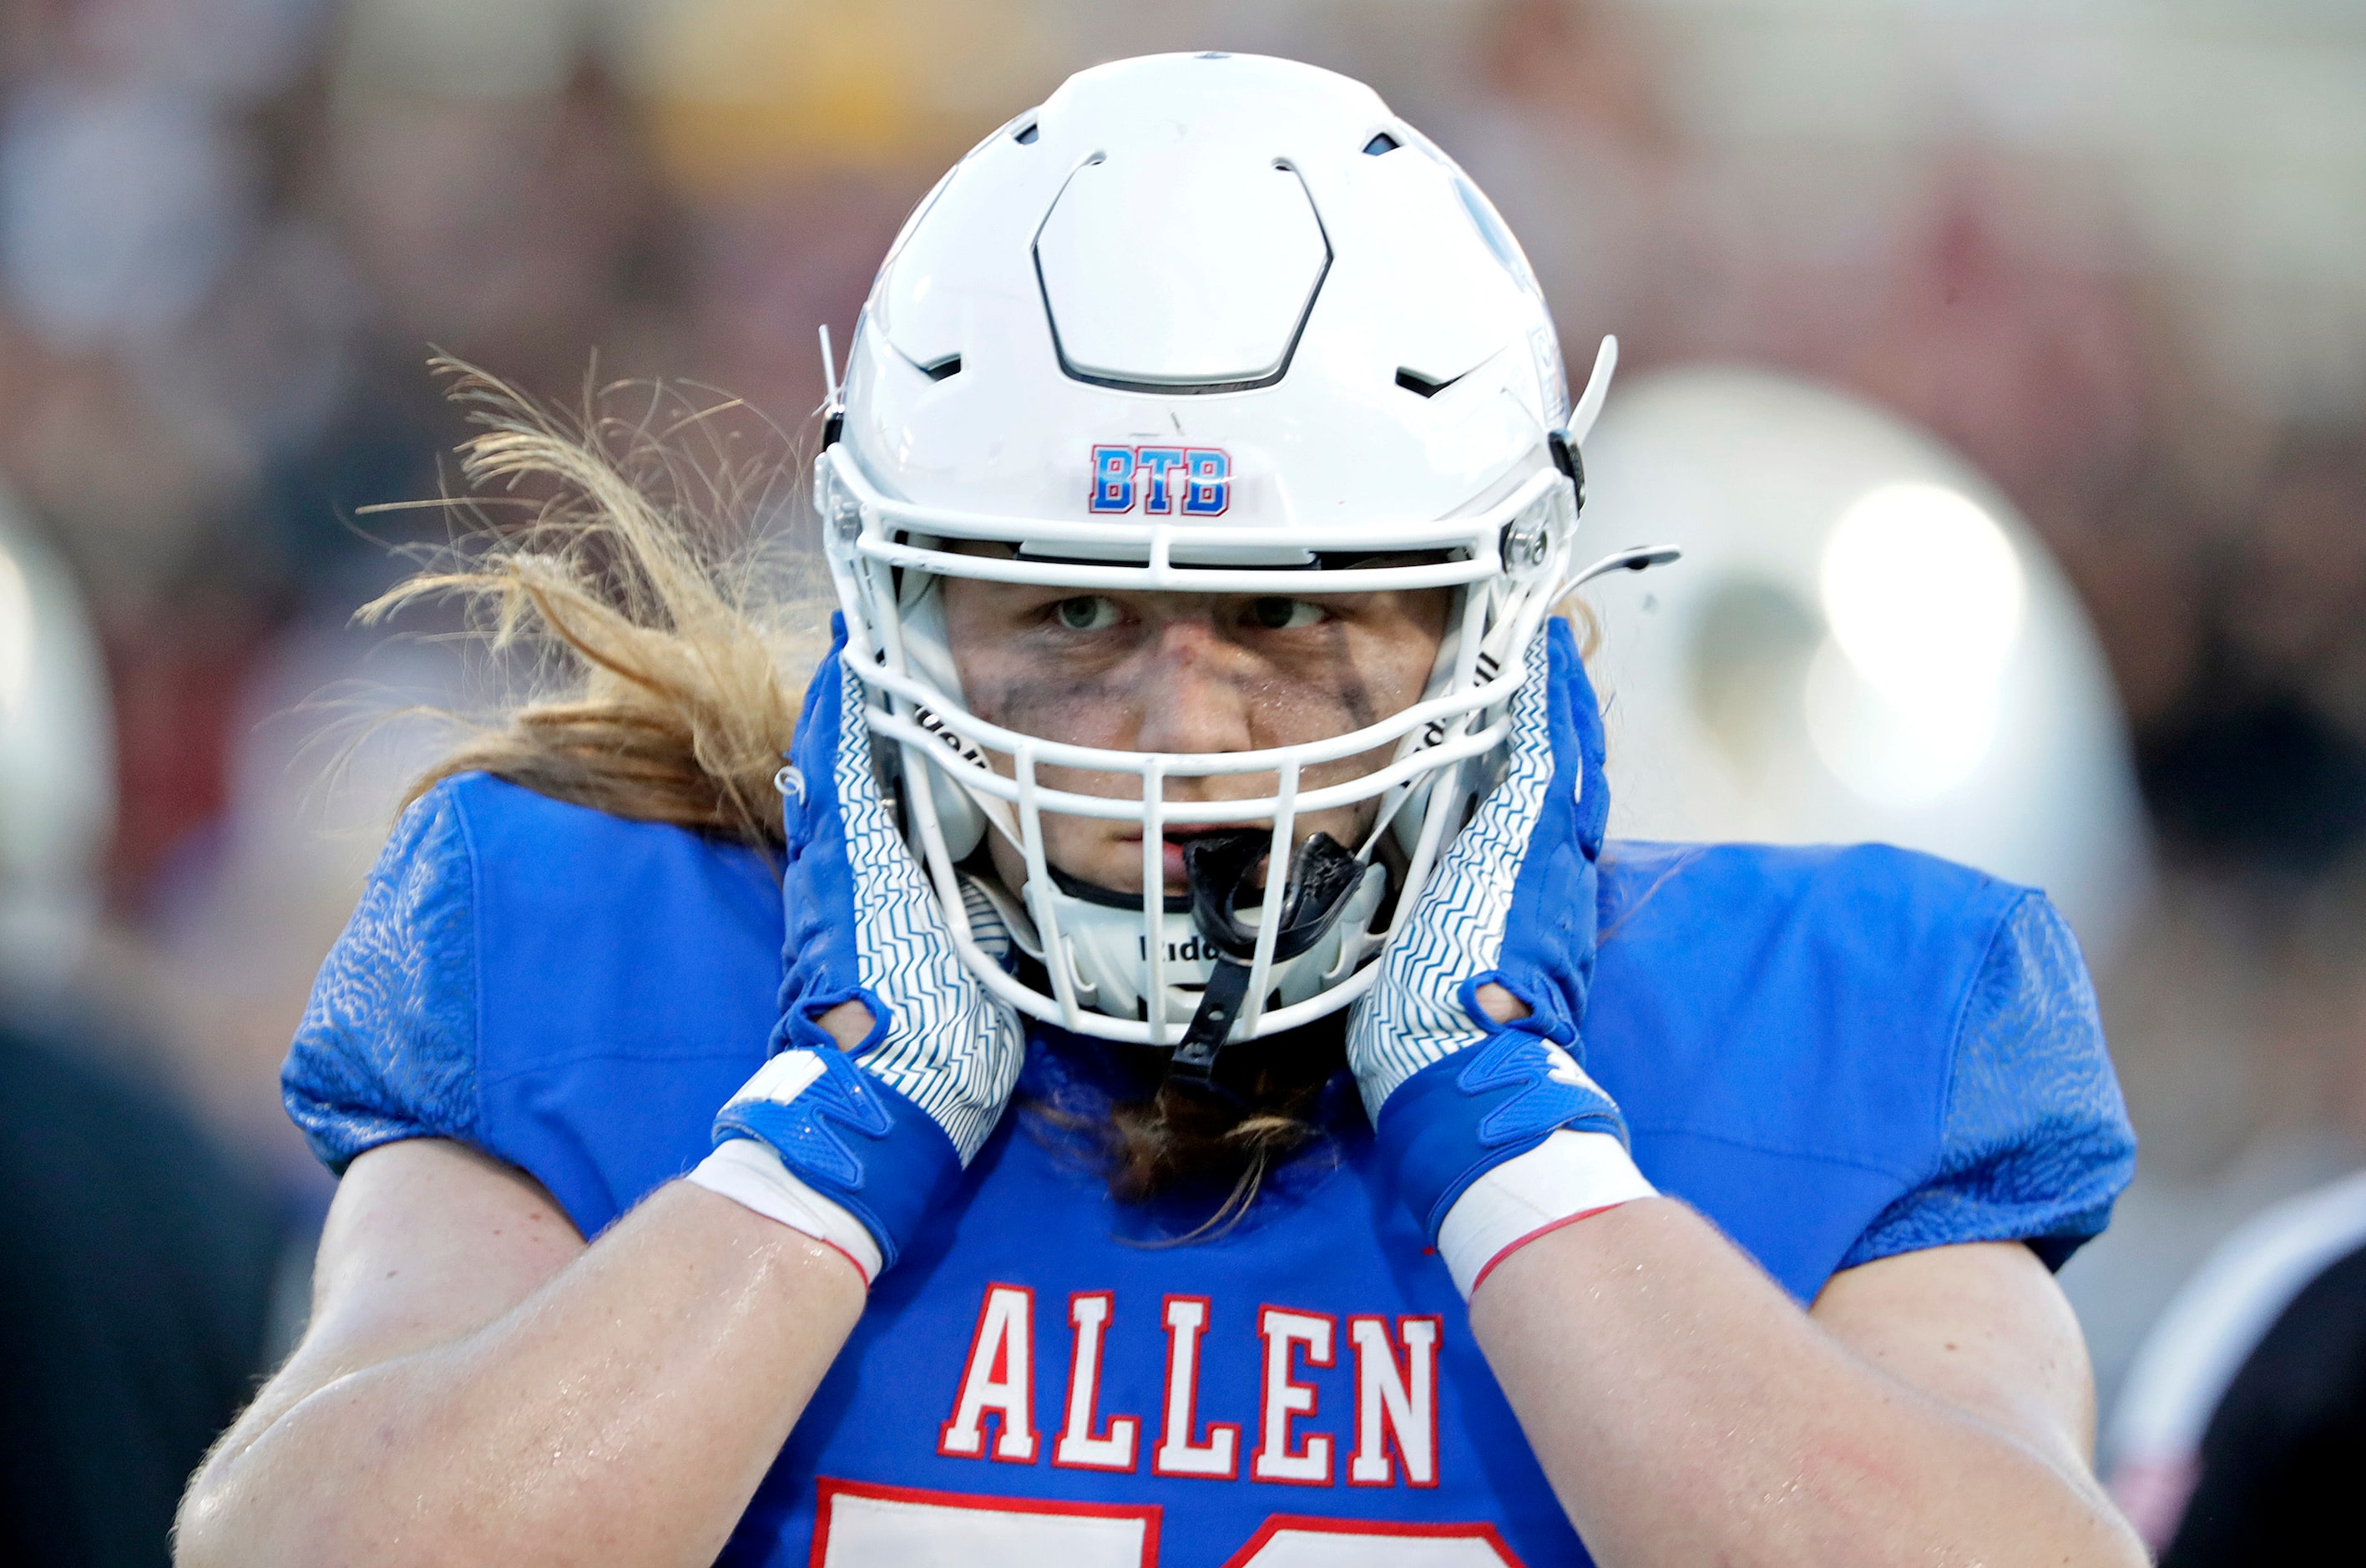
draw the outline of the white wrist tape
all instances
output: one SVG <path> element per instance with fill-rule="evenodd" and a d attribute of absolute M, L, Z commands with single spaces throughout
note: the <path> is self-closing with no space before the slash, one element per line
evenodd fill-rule
<path fill-rule="evenodd" d="M 733 1137 L 717 1145 L 685 1179 L 839 1251 L 859 1269 L 867 1286 L 876 1279 L 884 1264 L 883 1253 L 867 1227 L 846 1209 L 813 1190 L 789 1170 L 772 1148 L 751 1138 Z"/>
<path fill-rule="evenodd" d="M 1436 1247 L 1466 1302 L 1495 1263 L 1525 1243 L 1572 1221 L 1630 1200 L 1656 1195 L 1656 1190 L 1635 1166 L 1625 1145 L 1611 1133 L 1555 1131 L 1538 1147 L 1493 1168 L 1467 1189 L 1449 1210 L 1440 1228 Z"/>

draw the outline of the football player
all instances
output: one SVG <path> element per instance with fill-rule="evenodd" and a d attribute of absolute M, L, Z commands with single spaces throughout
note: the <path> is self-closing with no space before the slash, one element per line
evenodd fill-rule
<path fill-rule="evenodd" d="M 1578 579 L 1583 438 L 1606 389 L 1608 350 L 1572 408 L 1554 333 L 1519 247 L 1459 168 L 1360 85 L 1284 61 L 1200 54 L 1087 70 L 979 145 L 925 199 L 885 260 L 830 410 L 813 491 L 841 614 L 781 768 L 777 860 L 732 840 L 781 679 L 682 574 L 656 514 L 603 488 L 664 615 L 577 615 L 544 557 L 508 569 L 602 671 L 599 686 L 456 761 L 405 815 L 316 991 L 285 1073 L 290 1111 L 344 1182 L 322 1244 L 310 1332 L 192 1485 L 179 1538 L 186 1562 L 1167 1564 L 2141 1562 L 2089 1470 L 2090 1386 L 2079 1332 L 2048 1271 L 2103 1224 L 2134 1152 L 2075 942 L 2041 894 L 1899 851 L 1606 844 L 1600 716 L 1561 602 Z M 480 474 L 535 466 L 533 431 L 514 423 L 477 446 Z"/>

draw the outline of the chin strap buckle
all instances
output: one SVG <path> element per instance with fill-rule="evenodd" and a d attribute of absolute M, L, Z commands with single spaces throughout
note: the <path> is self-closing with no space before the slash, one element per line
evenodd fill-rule
<path fill-rule="evenodd" d="M 1237 913 L 1245 895 L 1254 893 L 1256 872 L 1268 855 L 1271 835 L 1264 829 L 1249 829 L 1197 837 L 1185 842 L 1183 858 L 1195 928 L 1218 956 L 1200 1005 L 1170 1060 L 1167 1077 L 1203 1087 L 1211 1084 L 1215 1066 L 1245 1001 L 1257 943 L 1258 928 L 1243 923 Z M 1281 899 L 1273 950 L 1275 962 L 1296 957 L 1319 942 L 1340 915 L 1365 872 L 1359 858 L 1325 833 L 1316 832 L 1295 852 Z"/>

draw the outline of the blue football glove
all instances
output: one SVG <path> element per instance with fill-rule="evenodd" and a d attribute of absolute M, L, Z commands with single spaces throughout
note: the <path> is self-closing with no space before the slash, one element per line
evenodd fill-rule
<path fill-rule="evenodd" d="M 1495 1261 L 1526 1240 L 1570 1220 L 1652 1190 L 1628 1156 L 1626 1122 L 1614 1100 L 1583 1070 L 1579 1031 L 1594 961 L 1597 856 L 1608 807 L 1599 714 L 1569 626 L 1554 618 L 1527 651 L 1527 672 L 1511 705 L 1512 728 L 1504 774 L 1450 844 L 1380 962 L 1380 976 L 1350 1013 L 1346 1052 L 1397 1190 L 1467 1296 Z M 1529 1008 L 1528 1017 L 1498 1025 L 1480 1008 L 1477 992 L 1493 982 Z"/>
<path fill-rule="evenodd" d="M 1025 1039 L 1018 1017 L 961 965 L 929 879 L 903 840 L 880 790 L 859 692 L 843 671 L 843 623 L 830 657 L 813 678 L 783 782 L 786 832 L 784 980 L 773 1056 L 723 1110 L 715 1125 L 715 1151 L 692 1179 L 839 1247 L 871 1278 L 896 1260 L 904 1244 L 953 1185 L 1001 1116 L 1018 1077 Z M 845 1001 L 861 1001 L 874 1021 L 860 1044 L 842 1051 L 817 1019 Z M 989 952 L 1006 939 L 989 903 L 973 897 L 964 914 Z"/>

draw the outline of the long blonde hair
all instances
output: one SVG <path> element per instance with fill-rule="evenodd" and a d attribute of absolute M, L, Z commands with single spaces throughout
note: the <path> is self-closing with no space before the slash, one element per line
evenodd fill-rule
<path fill-rule="evenodd" d="M 790 743 L 804 684 L 828 645 L 830 600 L 817 555 L 797 527 L 767 531 L 783 515 L 798 520 L 790 443 L 734 400 L 644 382 L 587 391 L 581 413 L 567 418 L 474 367 L 444 357 L 433 363 L 479 432 L 459 448 L 467 494 L 436 502 L 475 521 L 454 546 L 359 612 L 366 625 L 425 600 L 458 599 L 493 652 L 535 656 L 528 694 L 469 729 L 456 748 L 411 786 L 405 804 L 451 775 L 481 770 L 545 795 L 630 818 L 678 824 L 766 848 L 781 841 L 773 780 Z M 503 503 L 527 511 L 524 523 L 486 521 Z M 742 451 L 752 425 L 765 452 Z"/>

